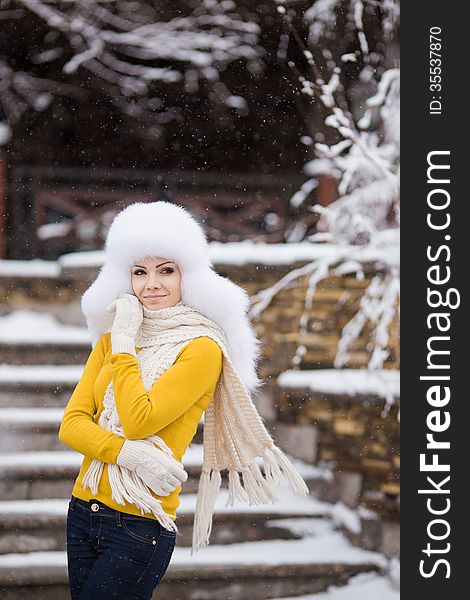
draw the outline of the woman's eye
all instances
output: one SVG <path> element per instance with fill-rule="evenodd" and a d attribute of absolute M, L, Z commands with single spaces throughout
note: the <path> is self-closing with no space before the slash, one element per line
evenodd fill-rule
<path fill-rule="evenodd" d="M 166 272 L 171 274 L 172 272 L 173 274 L 174 270 L 173 268 L 165 268 L 161 270 L 161 274 L 162 273 Z M 137 269 L 139 270 L 134 271 L 134 275 L 139 275 L 140 273 L 144 273 L 146 272 L 141 269 Z"/>

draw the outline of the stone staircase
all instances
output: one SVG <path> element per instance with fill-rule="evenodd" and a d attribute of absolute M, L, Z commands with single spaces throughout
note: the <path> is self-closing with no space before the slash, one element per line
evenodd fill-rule
<path fill-rule="evenodd" d="M 183 487 L 178 515 L 179 533 L 175 552 L 166 576 L 154 596 L 169 600 L 259 600 L 318 593 L 333 585 L 342 586 L 358 573 L 387 571 L 388 561 L 383 555 L 353 546 L 340 529 L 334 503 L 344 500 L 341 474 L 293 460 L 309 486 L 310 497 L 299 498 L 286 492 L 278 505 L 249 507 L 241 504 L 226 509 L 227 482 L 224 476 L 220 497 L 216 505 L 210 546 L 191 557 L 189 553 L 196 492 L 202 461 L 201 426 L 183 460 L 189 476 Z M 5 599 L 52 600 L 69 598 L 65 550 L 65 518 L 73 482 L 78 472 L 82 457 L 61 444 L 57 437 L 62 412 L 77 382 L 89 351 L 89 344 L 9 343 L 0 343 L 0 597 Z"/>

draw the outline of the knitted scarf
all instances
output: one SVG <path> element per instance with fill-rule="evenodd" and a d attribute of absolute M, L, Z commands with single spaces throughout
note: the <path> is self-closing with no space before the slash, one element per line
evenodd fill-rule
<path fill-rule="evenodd" d="M 222 370 L 212 399 L 205 413 L 203 435 L 203 465 L 199 482 L 194 521 L 191 554 L 209 544 L 214 504 L 221 486 L 221 469 L 228 469 L 229 496 L 226 506 L 232 506 L 236 498 L 251 504 L 274 503 L 279 500 L 278 489 L 282 484 L 290 484 L 297 496 L 309 493 L 306 484 L 280 449 L 276 447 L 236 370 L 228 354 L 225 333 L 215 322 L 180 302 L 174 306 L 157 310 L 143 309 L 143 321 L 135 339 L 136 346 L 142 348 L 137 355 L 143 384 L 148 392 L 159 377 L 173 364 L 180 350 L 196 337 L 207 336 L 218 344 L 223 354 Z M 113 498 L 118 504 L 132 503 L 143 512 L 152 513 L 164 528 L 178 532 L 175 522 L 163 510 L 161 502 L 135 473 L 116 464 L 108 464 L 108 475 Z M 104 397 L 104 408 L 97 423 L 105 429 L 125 437 L 115 405 L 113 385 L 111 380 Z M 94 458 L 83 478 L 82 485 L 96 494 L 104 465 Z M 172 456 L 172 451 L 158 435 L 152 435 L 144 439 L 147 443 L 156 445 Z M 262 464 L 264 476 L 258 464 L 259 459 Z"/>

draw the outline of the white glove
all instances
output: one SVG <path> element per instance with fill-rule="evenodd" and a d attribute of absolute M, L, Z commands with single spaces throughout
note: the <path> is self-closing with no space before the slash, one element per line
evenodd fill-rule
<path fill-rule="evenodd" d="M 136 356 L 135 345 L 135 337 L 139 329 L 143 319 L 143 312 L 141 303 L 135 295 L 124 293 L 106 307 L 107 312 L 116 312 L 112 328 L 111 334 L 112 354 L 127 353 Z"/>
<path fill-rule="evenodd" d="M 188 474 L 184 469 L 182 464 L 165 452 L 140 440 L 126 440 L 123 445 L 117 459 L 117 464 L 135 472 L 144 482 L 149 487 L 159 496 L 167 496 L 177 487 L 188 478 Z"/>

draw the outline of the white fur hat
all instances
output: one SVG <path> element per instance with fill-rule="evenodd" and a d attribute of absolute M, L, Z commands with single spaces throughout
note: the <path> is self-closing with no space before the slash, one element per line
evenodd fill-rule
<path fill-rule="evenodd" d="M 168 258 L 178 264 L 182 278 L 181 283 L 182 303 L 195 309 L 214 321 L 224 330 L 227 340 L 228 353 L 242 381 L 249 390 L 255 390 L 261 383 L 256 374 L 260 343 L 248 319 L 249 297 L 245 290 L 230 280 L 217 274 L 213 269 L 209 256 L 209 246 L 203 229 L 185 208 L 164 201 L 149 203 L 133 203 L 116 215 L 108 232 L 105 247 L 105 261 L 96 279 L 82 296 L 81 305 L 94 346 L 102 334 L 111 330 L 114 315 L 106 311 L 106 307 L 123 293 L 133 293 L 131 281 L 131 266 L 139 260 L 156 257 Z"/>

